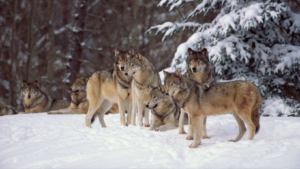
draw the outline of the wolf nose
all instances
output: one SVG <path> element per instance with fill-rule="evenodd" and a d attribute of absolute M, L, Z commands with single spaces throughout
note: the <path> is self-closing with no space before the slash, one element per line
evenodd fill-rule
<path fill-rule="evenodd" d="M 72 88 L 69 88 L 69 91 L 72 92 Z"/>
<path fill-rule="evenodd" d="M 146 108 L 149 108 L 149 105 L 147 103 Z"/>
<path fill-rule="evenodd" d="M 124 71 L 124 67 L 121 67 L 121 70 Z"/>
<path fill-rule="evenodd" d="M 196 67 L 194 67 L 191 69 L 195 72 L 196 71 Z"/>
<path fill-rule="evenodd" d="M 32 98 L 31 97 L 31 95 L 28 95 L 28 99 Z"/>
<path fill-rule="evenodd" d="M 126 71 L 125 76 L 128 76 L 128 73 Z"/>
<path fill-rule="evenodd" d="M 169 96 L 169 93 L 166 93 L 167 96 Z"/>

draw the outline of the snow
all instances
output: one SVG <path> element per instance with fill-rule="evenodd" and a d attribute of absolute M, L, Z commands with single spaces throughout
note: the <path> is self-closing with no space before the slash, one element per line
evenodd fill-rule
<path fill-rule="evenodd" d="M 207 131 L 211 139 L 202 139 L 202 145 L 195 149 L 188 148 L 188 145 L 193 141 L 185 139 L 187 135 L 178 134 L 178 129 L 171 130 L 166 132 L 159 132 L 149 131 L 148 128 L 132 126 L 126 127 L 120 125 L 119 119 L 119 115 L 111 115 L 105 116 L 105 121 L 108 127 L 103 129 L 97 120 L 90 129 L 84 126 L 85 115 L 48 115 L 45 113 L 38 114 L 27 114 L 4 116 L 0 116 L 0 168 L 116 168 L 226 168 L 296 168 L 300 166 L 299 155 L 300 157 L 300 118 L 276 117 L 261 117 L 260 123 L 261 127 L 260 132 L 256 135 L 252 141 L 248 140 L 248 131 L 241 141 L 235 143 L 226 141 L 235 137 L 238 132 L 238 126 L 232 115 L 225 115 L 212 117 L 208 117 L 207 122 Z M 184 126 L 186 131 L 188 126 Z"/>

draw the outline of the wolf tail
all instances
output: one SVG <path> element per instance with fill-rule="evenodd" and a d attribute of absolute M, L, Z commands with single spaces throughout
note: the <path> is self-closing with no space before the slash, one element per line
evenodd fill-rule
<path fill-rule="evenodd" d="M 262 99 L 260 94 L 258 90 L 256 92 L 256 101 L 253 107 L 252 113 L 251 115 L 251 119 L 256 128 L 255 133 L 256 135 L 259 132 L 260 126 L 259 122 L 261 113 Z"/>

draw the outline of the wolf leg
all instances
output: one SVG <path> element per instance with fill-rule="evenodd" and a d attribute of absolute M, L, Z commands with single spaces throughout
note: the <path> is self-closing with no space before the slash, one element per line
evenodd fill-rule
<path fill-rule="evenodd" d="M 236 142 L 240 140 L 244 135 L 246 131 L 246 128 L 244 123 L 242 119 L 238 116 L 236 112 L 232 112 L 233 115 L 237 122 L 239 126 L 239 133 L 235 139 L 232 139 L 228 141 L 235 142 Z"/>
<path fill-rule="evenodd" d="M 88 111 L 85 118 L 85 125 L 86 127 L 90 127 L 91 129 L 91 120 L 94 114 L 100 106 L 102 104 L 103 100 L 102 98 L 98 100 L 89 100 L 89 106 Z"/>
<path fill-rule="evenodd" d="M 99 121 L 102 127 L 105 128 L 106 126 L 104 119 L 104 116 L 107 111 L 112 107 L 113 103 L 110 102 L 106 100 L 105 99 L 102 103 L 102 104 L 97 111 L 98 115 Z"/>
<path fill-rule="evenodd" d="M 126 105 L 127 103 L 127 127 L 130 123 L 131 125 L 131 121 L 132 107 L 132 101 L 131 100 L 127 100 Z"/>
<path fill-rule="evenodd" d="M 138 112 L 138 125 L 142 127 L 143 125 L 143 115 L 144 103 L 140 100 L 138 99 L 136 100 Z"/>
<path fill-rule="evenodd" d="M 161 123 L 159 119 L 157 119 L 157 117 L 153 115 L 152 114 L 151 124 L 149 130 L 153 130 L 157 128 L 157 127 L 161 125 Z"/>
<path fill-rule="evenodd" d="M 144 126 L 146 127 L 150 127 L 149 120 L 149 109 L 144 107 L 146 106 L 144 105 L 143 104 L 143 109 L 145 112 L 144 117 L 145 115 L 144 122 Z"/>
<path fill-rule="evenodd" d="M 124 108 L 125 104 L 123 99 L 119 97 L 118 100 L 118 105 L 120 117 L 121 126 L 122 125 L 126 126 L 125 119 L 125 113 Z"/>
<path fill-rule="evenodd" d="M 206 128 L 206 123 L 207 119 L 206 115 L 203 119 L 202 127 L 201 131 L 202 133 L 202 137 L 203 139 L 208 138 L 210 137 L 208 135 L 207 137 Z"/>
<path fill-rule="evenodd" d="M 181 112 L 179 120 L 179 134 L 186 134 L 185 130 L 184 129 L 184 120 L 185 112 L 182 108 L 181 111 Z"/>
<path fill-rule="evenodd" d="M 193 143 L 188 147 L 193 148 L 197 148 L 199 144 L 200 146 L 201 142 L 201 128 L 203 119 L 200 119 L 204 117 L 202 116 L 195 116 L 193 117 L 192 118 L 192 123 L 193 133 L 194 139 Z"/>
<path fill-rule="evenodd" d="M 194 131 L 193 130 L 191 117 L 192 116 L 188 115 L 189 126 L 188 131 L 188 135 L 186 139 L 189 140 L 193 140 L 193 133 Z"/>

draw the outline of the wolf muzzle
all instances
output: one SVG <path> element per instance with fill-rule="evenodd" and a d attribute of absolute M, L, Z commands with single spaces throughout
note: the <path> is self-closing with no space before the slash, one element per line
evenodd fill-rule
<path fill-rule="evenodd" d="M 30 99 L 31 97 L 31 95 L 28 95 L 27 98 Z"/>
<path fill-rule="evenodd" d="M 196 69 L 198 68 L 194 67 L 192 68 L 193 72 L 196 72 L 198 70 Z"/>

